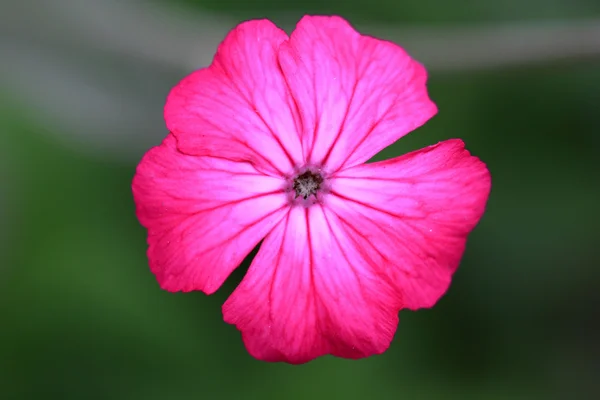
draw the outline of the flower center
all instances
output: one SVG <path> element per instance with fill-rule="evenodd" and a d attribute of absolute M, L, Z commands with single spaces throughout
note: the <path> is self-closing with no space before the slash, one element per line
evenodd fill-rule
<path fill-rule="evenodd" d="M 307 171 L 296 177 L 293 182 L 293 188 L 296 193 L 295 198 L 300 196 L 306 200 L 309 196 L 314 195 L 316 199 L 317 192 L 320 188 L 323 181 L 323 177 L 318 173 L 314 173 L 308 170 Z"/>

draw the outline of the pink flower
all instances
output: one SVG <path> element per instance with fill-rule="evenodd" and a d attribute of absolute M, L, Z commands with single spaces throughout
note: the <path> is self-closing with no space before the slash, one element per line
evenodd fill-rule
<path fill-rule="evenodd" d="M 139 220 L 148 231 L 150 267 L 163 290 L 215 292 L 261 239 L 262 244 L 244 279 L 222 307 L 225 321 L 237 327 L 250 354 L 260 360 L 302 363 L 326 354 L 355 359 L 385 352 L 396 332 L 399 309 L 431 307 L 446 291 L 463 253 L 467 236 L 482 216 L 490 189 L 490 176 L 484 164 L 466 151 L 461 140 L 454 139 L 387 161 L 364 164 L 379 151 L 426 122 L 438 111 L 427 95 L 425 69 L 397 45 L 361 35 L 340 17 L 303 17 L 290 37 L 267 20 L 245 22 L 235 28 L 219 47 L 211 66 L 192 73 L 170 92 L 165 108 L 166 125 L 171 132 L 161 144 L 148 152 L 139 165 L 132 185 Z"/>

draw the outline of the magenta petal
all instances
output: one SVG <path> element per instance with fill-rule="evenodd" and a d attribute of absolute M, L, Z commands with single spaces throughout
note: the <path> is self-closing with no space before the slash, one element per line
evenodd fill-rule
<path fill-rule="evenodd" d="M 175 138 L 170 134 L 161 145 L 150 150 L 144 157 L 138 167 L 132 185 L 138 219 L 148 231 L 148 255 L 151 269 L 162 288 L 171 291 L 183 291 L 200 290 L 208 294 L 216 291 L 231 272 L 286 213 L 286 198 L 282 191 L 282 180 L 259 174 L 251 164 L 208 157 L 199 157 L 184 155 L 177 150 Z"/>
<path fill-rule="evenodd" d="M 316 357 L 328 354 L 349 358 L 358 358 L 381 353 L 387 349 L 394 335 L 398 321 L 397 313 L 402 304 L 399 294 L 387 280 L 376 275 L 371 267 L 359 257 L 357 249 L 345 240 L 339 219 L 325 209 L 317 206 L 309 208 L 293 208 L 285 219 L 267 236 L 243 281 L 223 306 L 224 321 L 236 325 L 249 352 L 256 358 L 268 361 L 284 361 L 297 364 L 306 362 Z"/>
<path fill-rule="evenodd" d="M 305 158 L 309 164 L 325 165 L 331 172 L 365 162 L 378 152 L 404 135 L 422 125 L 438 111 L 429 98 L 426 89 L 426 70 L 401 48 L 395 44 L 358 34 L 344 19 L 337 17 L 304 17 L 298 24 L 289 41 L 281 44 L 279 55 L 281 67 L 291 92 L 297 102 L 302 122 L 302 144 Z"/>
<path fill-rule="evenodd" d="M 332 195 L 329 199 L 329 204 L 343 222 L 347 237 L 361 249 L 362 256 L 375 269 L 394 283 L 403 296 L 405 307 L 413 309 L 432 306 L 446 291 L 464 251 L 467 235 L 476 226 L 484 211 L 491 184 L 490 175 L 484 163 L 469 154 L 461 140 L 449 140 L 391 160 L 358 166 L 339 172 L 335 177 Z"/>
<path fill-rule="evenodd" d="M 178 138 L 178 148 L 186 154 L 219 156 L 230 159 L 251 161 L 264 171 L 280 174 L 289 173 L 293 167 L 303 160 L 297 126 L 299 120 L 294 103 L 278 65 L 277 50 L 280 44 L 288 39 L 286 34 L 268 20 L 244 22 L 231 31 L 219 47 L 211 67 L 192 73 L 170 92 L 165 108 L 165 118 L 168 129 Z"/>

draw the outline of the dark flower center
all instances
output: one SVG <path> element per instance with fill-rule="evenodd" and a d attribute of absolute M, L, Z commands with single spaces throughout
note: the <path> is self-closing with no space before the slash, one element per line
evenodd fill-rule
<path fill-rule="evenodd" d="M 306 171 L 300 175 L 295 178 L 293 184 L 293 188 L 296 193 L 295 198 L 301 196 L 305 199 L 312 195 L 316 196 L 317 192 L 321 186 L 323 182 L 323 178 L 320 174 L 311 172 L 312 171 Z"/>

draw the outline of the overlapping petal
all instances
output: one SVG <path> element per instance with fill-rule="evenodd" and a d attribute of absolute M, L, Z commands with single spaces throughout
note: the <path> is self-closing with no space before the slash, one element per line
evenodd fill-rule
<path fill-rule="evenodd" d="M 326 353 L 348 358 L 358 358 L 380 353 L 387 349 L 394 335 L 398 321 L 398 311 L 402 305 L 401 296 L 386 276 L 380 276 L 359 256 L 357 248 L 347 243 L 341 222 L 332 212 L 318 205 L 309 208 L 293 207 L 288 215 L 265 239 L 245 278 L 223 306 L 224 320 L 239 328 L 248 351 L 257 358 L 268 361 L 283 361 L 301 364 Z"/>
<path fill-rule="evenodd" d="M 483 213 L 490 190 L 491 180 L 485 164 L 465 150 L 463 142 L 459 140 L 449 140 L 391 160 L 354 167 L 338 173 L 334 179 L 332 193 L 328 198 L 329 204 L 343 223 L 345 231 L 343 235 L 359 249 L 363 259 L 402 292 L 405 306 L 411 309 L 432 306 L 446 291 L 463 254 L 468 233 L 475 227 Z"/>
<path fill-rule="evenodd" d="M 282 70 L 294 99 L 297 103 L 302 124 L 302 142 L 304 157 L 309 164 L 326 165 L 330 172 L 356 165 L 366 161 L 387 146 L 424 123 L 437 112 L 437 108 L 429 99 L 426 89 L 426 70 L 401 48 L 392 43 L 361 35 L 340 17 L 304 17 L 298 24 L 289 41 L 281 43 L 279 55 Z"/>
<path fill-rule="evenodd" d="M 138 167 L 133 183 L 133 191 L 138 219 L 148 231 L 148 256 L 151 269 L 162 288 L 171 291 L 183 291 L 200 290 L 208 294 L 216 291 L 231 272 L 258 243 L 284 216 L 287 208 L 286 199 L 282 192 L 282 180 L 260 174 L 249 162 L 237 162 L 211 157 L 198 157 L 186 155 L 178 151 L 175 138 L 170 134 L 161 145 L 150 150 L 144 157 Z"/>
<path fill-rule="evenodd" d="M 193 73 L 180 82 L 170 93 L 165 108 L 165 118 L 168 129 L 177 137 L 179 149 L 189 155 L 213 155 L 239 161 L 250 161 L 266 172 L 285 174 L 303 160 L 299 136 L 299 119 L 294 101 L 289 92 L 278 65 L 277 48 L 288 39 L 287 35 L 268 20 L 244 22 L 231 31 L 219 47 L 211 66 Z"/>

